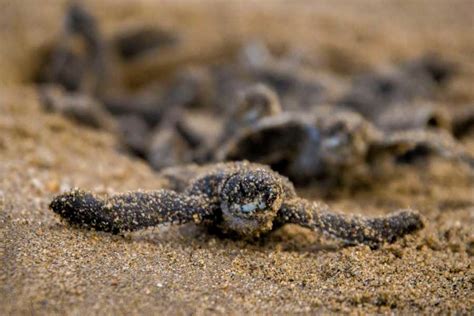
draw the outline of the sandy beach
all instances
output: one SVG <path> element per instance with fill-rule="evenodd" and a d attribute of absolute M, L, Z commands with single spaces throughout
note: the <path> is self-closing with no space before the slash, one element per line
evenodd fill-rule
<path fill-rule="evenodd" d="M 290 224 L 257 242 L 220 238 L 193 224 L 157 227 L 120 236 L 70 227 L 47 207 L 54 195 L 74 187 L 105 193 L 161 188 L 165 182 L 143 161 L 120 152 L 116 138 L 110 133 L 82 126 L 54 113 L 47 113 L 41 108 L 32 78 L 38 66 L 40 51 L 57 36 L 65 1 L 53 1 L 43 4 L 32 1 L 15 2 L 2 0 L 0 18 L 0 106 L 0 315 L 71 315 L 94 314 L 106 315 L 193 314 L 404 314 L 474 314 L 474 178 L 468 166 L 433 157 L 425 165 L 401 165 L 395 174 L 366 190 L 334 191 L 328 199 L 318 188 L 306 187 L 298 191 L 302 196 L 315 200 L 323 198 L 333 208 L 349 214 L 382 215 L 400 208 L 415 208 L 426 218 L 426 228 L 375 250 L 363 245 L 347 247 L 319 233 Z M 324 71 L 345 75 L 378 65 L 416 56 L 428 50 L 455 59 L 461 66 L 460 75 L 437 100 L 447 103 L 474 103 L 474 51 L 472 14 L 474 6 L 471 1 L 379 1 L 296 2 L 182 1 L 109 1 L 85 2 L 98 17 L 105 34 L 112 34 L 122 27 L 138 21 L 179 30 L 188 41 L 182 56 L 163 55 L 163 61 L 138 64 L 124 70 L 124 82 L 140 82 L 150 72 L 168 72 L 182 62 L 188 63 L 213 58 L 248 38 L 262 37 L 277 47 L 295 46 L 307 53 L 315 53 Z M 474 136 L 461 140 L 470 153 L 474 155 Z"/>

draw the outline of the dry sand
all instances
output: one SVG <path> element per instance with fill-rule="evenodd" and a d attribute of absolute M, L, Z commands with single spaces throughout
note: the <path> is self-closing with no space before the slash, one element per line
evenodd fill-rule
<path fill-rule="evenodd" d="M 51 1 L 46 5 L 33 1 L 1 1 L 0 62 L 2 88 L 0 94 L 0 314 L 209 314 L 346 312 L 351 313 L 474 313 L 474 180 L 467 167 L 434 159 L 422 167 L 403 167 L 395 177 L 369 191 L 336 192 L 328 204 L 343 211 L 367 214 L 383 214 L 400 207 L 415 207 L 426 217 L 428 225 L 423 231 L 375 251 L 363 246 L 344 248 L 318 234 L 293 226 L 284 228 L 258 244 L 217 238 L 194 226 L 162 227 L 122 237 L 71 228 L 62 222 L 46 207 L 54 194 L 74 186 L 105 192 L 160 188 L 160 179 L 143 163 L 118 153 L 112 135 L 78 126 L 57 115 L 42 113 L 30 80 L 38 61 L 38 50 L 57 34 L 62 2 Z M 240 39 L 261 35 L 279 45 L 292 45 L 315 52 L 323 65 L 333 71 L 351 72 L 383 62 L 401 59 L 431 49 L 456 58 L 463 66 L 461 76 L 441 98 L 447 102 L 473 102 L 473 3 L 469 1 L 370 1 L 309 4 L 301 0 L 290 6 L 280 2 L 245 5 L 240 2 L 205 1 L 210 7 L 197 2 L 185 2 L 109 1 L 93 5 L 107 33 L 112 33 L 116 27 L 143 21 L 184 29 L 188 37 L 201 36 L 191 44 L 185 59 L 192 60 L 224 46 L 224 36 L 235 35 Z M 308 188 L 300 192 L 310 198 L 318 199 L 319 191 Z M 464 142 L 474 154 L 474 142 L 472 137 Z M 228 20 L 224 35 L 215 27 Z M 136 68 L 130 71 L 130 77 L 135 81 Z"/>

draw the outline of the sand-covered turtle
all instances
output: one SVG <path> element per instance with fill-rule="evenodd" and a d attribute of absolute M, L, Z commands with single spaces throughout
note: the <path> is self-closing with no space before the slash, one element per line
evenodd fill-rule
<path fill-rule="evenodd" d="M 72 3 L 67 9 L 63 23 L 63 29 L 60 39 L 47 55 L 48 55 L 38 74 L 38 81 L 43 82 L 59 84 L 68 91 L 80 91 L 94 94 L 98 94 L 104 89 L 105 83 L 108 79 L 107 74 L 106 44 L 99 29 L 98 24 L 94 17 L 90 14 L 78 3 Z"/>
<path fill-rule="evenodd" d="M 356 112 L 332 107 L 325 110 L 320 109 L 312 113 L 302 112 L 284 112 L 274 115 L 267 115 L 237 131 L 218 151 L 217 160 L 236 160 L 247 159 L 251 161 L 270 165 L 275 169 L 295 180 L 305 180 L 323 176 L 339 176 L 344 173 L 386 157 L 396 161 L 409 161 L 414 158 L 430 154 L 438 155 L 449 159 L 461 161 L 474 167 L 474 159 L 465 150 L 448 132 L 441 130 L 434 130 L 412 129 L 393 132 L 380 130 L 376 126 Z"/>
<path fill-rule="evenodd" d="M 337 103 L 343 105 L 360 113 L 365 117 L 374 121 L 388 108 L 397 103 L 409 103 L 415 100 L 420 99 L 430 98 L 447 84 L 455 74 L 457 70 L 456 65 L 449 61 L 437 55 L 428 54 L 393 67 L 387 66 L 376 71 L 363 74 L 354 77 L 352 87 Z"/>
<path fill-rule="evenodd" d="M 170 181 L 169 189 L 130 192 L 102 198 L 93 193 L 76 189 L 58 196 L 50 203 L 50 208 L 71 224 L 113 233 L 132 231 L 167 223 L 180 224 L 190 222 L 207 225 L 227 234 L 231 234 L 246 238 L 258 237 L 286 223 L 291 223 L 321 231 L 351 244 L 366 244 L 374 248 L 385 242 L 392 242 L 406 234 L 419 230 L 423 227 L 423 220 L 415 210 L 401 210 L 383 217 L 370 218 L 333 212 L 326 204 L 306 200 L 298 197 L 292 184 L 289 180 L 265 166 L 244 161 L 209 165 L 201 167 L 194 165 L 165 170 L 162 175 Z"/>

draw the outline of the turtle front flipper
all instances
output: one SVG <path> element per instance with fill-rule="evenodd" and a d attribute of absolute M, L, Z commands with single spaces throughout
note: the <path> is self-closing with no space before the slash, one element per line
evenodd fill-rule
<path fill-rule="evenodd" d="M 75 225 L 116 234 L 121 232 L 138 230 L 149 227 L 167 223 L 178 224 L 189 222 L 199 223 L 204 219 L 212 216 L 215 209 L 208 199 L 202 196 L 186 196 L 169 190 L 145 191 L 140 191 L 114 195 L 103 199 L 91 193 L 76 189 L 56 197 L 50 204 L 50 208 L 68 222 Z"/>
<path fill-rule="evenodd" d="M 353 215 L 347 215 L 331 211 L 328 206 L 322 203 L 308 201 L 303 199 L 296 198 L 283 203 L 277 215 L 277 224 L 291 223 L 297 224 L 301 226 L 319 230 L 334 237 L 345 241 L 350 244 L 367 244 L 372 248 L 376 248 L 381 244 L 385 242 L 391 243 L 407 234 L 414 232 L 424 227 L 423 221 L 418 212 L 410 210 L 402 210 L 388 215 L 384 217 L 377 217 L 371 218 Z"/>
<path fill-rule="evenodd" d="M 369 152 L 369 159 L 373 159 L 380 154 L 390 154 L 400 161 L 410 161 L 420 156 L 425 156 L 430 154 L 439 156 L 447 159 L 464 163 L 474 169 L 474 159 L 449 133 L 442 131 L 408 130 L 409 131 L 397 132 L 379 139 L 371 144 L 371 148 Z"/>

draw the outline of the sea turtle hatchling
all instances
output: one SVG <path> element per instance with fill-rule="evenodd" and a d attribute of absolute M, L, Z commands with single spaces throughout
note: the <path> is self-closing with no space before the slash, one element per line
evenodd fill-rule
<path fill-rule="evenodd" d="M 234 133 L 216 152 L 216 160 L 220 161 L 247 160 L 268 165 L 295 181 L 303 181 L 321 177 L 330 178 L 349 174 L 362 168 L 368 169 L 372 163 L 383 158 L 398 162 L 408 162 L 418 157 L 430 154 L 465 163 L 474 169 L 474 158 L 445 130 L 435 130 L 411 129 L 400 131 L 383 131 L 356 112 L 335 107 L 321 107 L 312 112 L 282 112 L 277 114 L 264 116 Z"/>
<path fill-rule="evenodd" d="M 298 197 L 292 184 L 289 180 L 265 166 L 244 161 L 208 165 L 199 167 L 195 165 L 174 168 L 163 171 L 162 175 L 169 180 L 169 188 L 152 191 L 136 191 L 101 198 L 94 194 L 76 189 L 58 196 L 50 203 L 50 208 L 71 224 L 117 234 L 126 231 L 134 231 L 148 227 L 166 223 L 181 224 L 188 222 L 207 225 L 227 234 L 248 238 L 258 237 L 286 223 L 291 223 L 321 231 L 351 244 L 366 244 L 374 248 L 385 242 L 392 242 L 405 235 L 421 229 L 424 225 L 421 216 L 414 210 L 401 210 L 383 217 L 368 218 L 360 216 L 335 213 L 322 203 L 309 201 Z"/>

